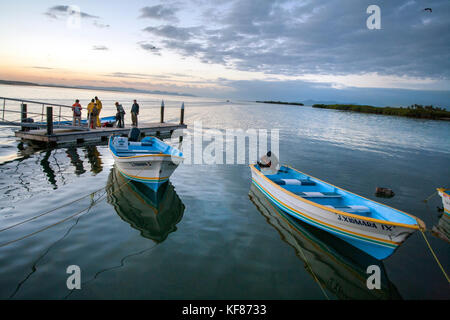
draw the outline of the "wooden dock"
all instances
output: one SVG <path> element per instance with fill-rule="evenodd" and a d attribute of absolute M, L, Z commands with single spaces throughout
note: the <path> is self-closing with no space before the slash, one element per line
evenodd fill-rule
<path fill-rule="evenodd" d="M 94 129 L 89 129 L 86 124 L 78 127 L 71 124 L 73 111 L 71 106 L 44 102 L 34 101 L 12 98 L 0 97 L 3 101 L 3 105 L 2 116 L 0 120 L 0 125 L 19 126 L 22 128 L 15 132 L 15 136 L 19 138 L 39 143 L 52 145 L 78 143 L 88 142 L 91 143 L 107 141 L 108 137 L 112 135 L 127 135 L 132 127 L 127 125 L 125 128 L 109 127 L 101 127 Z M 164 122 L 164 103 L 162 100 L 161 109 L 160 122 L 150 123 L 140 123 L 138 127 L 142 136 L 171 136 L 175 130 L 188 128 L 184 123 L 184 103 L 182 103 L 180 111 L 180 123 L 168 123 Z M 5 107 L 6 101 L 11 102 L 20 102 L 20 110 L 12 110 Z M 20 120 L 10 120 L 5 117 L 5 113 L 20 115 Z M 42 112 L 30 112 L 28 105 L 38 105 Z M 53 108 L 58 111 L 57 115 L 57 119 L 54 119 Z M 31 115 L 38 119 L 38 121 L 28 117 Z"/>
<path fill-rule="evenodd" d="M 69 129 L 53 129 L 53 134 L 49 135 L 46 129 L 23 131 L 20 130 L 15 132 L 15 136 L 24 139 L 52 145 L 72 143 L 94 142 L 98 141 L 99 142 L 106 141 L 108 137 L 114 134 L 127 134 L 131 128 L 131 126 L 125 126 L 125 128 L 107 127 L 103 127 L 84 131 Z M 142 123 L 138 127 L 142 135 L 148 136 L 171 135 L 174 130 L 187 128 L 186 124 L 166 123 Z"/>

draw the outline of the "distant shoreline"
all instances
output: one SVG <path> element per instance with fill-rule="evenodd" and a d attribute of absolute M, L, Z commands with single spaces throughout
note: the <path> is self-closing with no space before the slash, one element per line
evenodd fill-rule
<path fill-rule="evenodd" d="M 290 102 L 274 101 L 256 101 L 254 102 L 261 103 L 272 104 L 276 104 L 291 105 L 304 106 L 304 104 L 303 103 L 295 102 Z"/>
<path fill-rule="evenodd" d="M 377 107 L 366 105 L 359 105 L 337 104 L 332 105 L 320 104 L 315 104 L 311 107 L 316 108 L 331 109 L 345 111 L 374 114 L 389 115 L 423 119 L 437 120 L 441 120 L 450 121 L 450 112 L 442 108 L 430 106 L 424 106 L 416 104 L 406 107 Z"/>
<path fill-rule="evenodd" d="M 195 95 L 184 93 L 157 91 L 143 90 L 131 88 L 113 87 L 104 87 L 82 86 L 70 86 L 47 84 L 40 84 L 28 82 L 20 81 L 0 80 L 0 85 L 13 85 L 34 86 L 43 87 L 58 88 L 77 89 L 92 90 L 96 90 L 118 92 L 138 93 L 151 94 L 171 95 L 178 96 L 184 96 L 195 97 Z"/>

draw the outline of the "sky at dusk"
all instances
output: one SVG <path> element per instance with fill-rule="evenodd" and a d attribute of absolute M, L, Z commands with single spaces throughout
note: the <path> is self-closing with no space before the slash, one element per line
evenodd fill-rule
<path fill-rule="evenodd" d="M 386 1 L 344 0 L 271 0 L 207 1 L 201 0 L 179 1 L 17 1 L 0 1 L 0 79 L 26 81 L 47 84 L 123 87 L 180 92 L 210 97 L 257 100 L 268 99 L 290 101 L 312 100 L 363 103 L 378 105 L 404 105 L 416 103 L 450 106 L 450 0 L 415 1 L 411 0 Z M 380 9 L 380 29 L 369 29 L 365 23 L 371 14 L 365 12 L 370 5 L 378 5 Z M 428 7 L 432 8 L 432 12 L 423 10 Z"/>

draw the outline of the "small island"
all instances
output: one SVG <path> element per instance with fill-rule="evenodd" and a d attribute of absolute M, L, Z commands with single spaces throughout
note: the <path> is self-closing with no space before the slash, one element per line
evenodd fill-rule
<path fill-rule="evenodd" d="M 330 109 L 365 113 L 400 116 L 425 119 L 442 120 L 450 120 L 450 111 L 443 108 L 435 107 L 431 105 L 427 106 L 424 106 L 417 104 L 412 105 L 405 108 L 403 107 L 377 107 L 366 105 L 337 104 L 332 105 L 320 104 L 315 104 L 311 107 L 318 108 Z"/>
<path fill-rule="evenodd" d="M 304 104 L 303 103 L 295 102 L 290 102 L 274 101 L 256 101 L 254 102 L 261 103 L 272 104 L 276 104 L 291 105 L 304 106 Z"/>

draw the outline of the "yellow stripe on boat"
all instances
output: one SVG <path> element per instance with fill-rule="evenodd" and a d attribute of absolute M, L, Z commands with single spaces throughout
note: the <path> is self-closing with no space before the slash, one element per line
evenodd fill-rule
<path fill-rule="evenodd" d="M 134 176 L 126 173 L 125 174 L 122 170 L 118 169 L 127 176 L 132 178 L 146 180 L 154 181 L 155 180 L 165 180 L 169 178 L 170 177 L 146 177 Z"/>
<path fill-rule="evenodd" d="M 184 158 L 176 156 L 166 154 L 160 153 L 162 154 L 149 154 L 133 156 L 127 156 L 125 157 L 117 156 L 113 154 L 114 157 L 120 159 L 127 159 L 143 157 L 171 157 L 180 159 L 184 159 Z"/>

